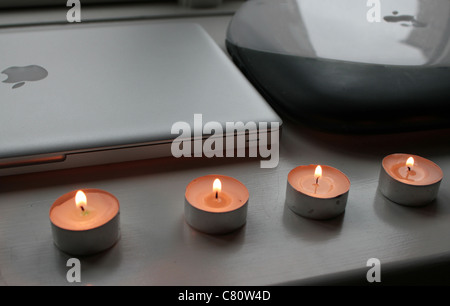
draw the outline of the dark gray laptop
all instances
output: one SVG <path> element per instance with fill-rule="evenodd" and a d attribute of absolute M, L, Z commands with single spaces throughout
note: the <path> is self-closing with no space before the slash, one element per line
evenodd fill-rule
<path fill-rule="evenodd" d="M 42 31 L 26 30 L 0 34 L 0 105 L 0 176 L 152 158 L 171 155 L 170 145 L 177 136 L 170 132 L 174 122 L 184 121 L 193 124 L 194 114 L 202 114 L 204 122 L 213 121 L 220 122 L 224 127 L 226 122 L 281 122 L 281 120 L 202 28 L 195 24 L 142 24 L 111 26 L 77 26 Z"/>

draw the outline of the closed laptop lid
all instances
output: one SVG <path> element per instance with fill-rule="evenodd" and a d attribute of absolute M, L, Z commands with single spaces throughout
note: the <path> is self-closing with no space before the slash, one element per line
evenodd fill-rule
<path fill-rule="evenodd" d="M 155 143 L 171 141 L 178 136 L 171 134 L 172 125 L 179 120 L 193 124 L 194 114 L 203 114 L 203 121 L 232 122 L 280 122 L 279 118 L 222 51 L 199 25 L 186 23 L 148 24 L 139 23 L 113 26 L 73 26 L 42 31 L 26 30 L 0 34 L 0 73 L 0 105 L 0 159 L 74 151 L 81 151 L 94 148 L 131 146 L 138 143 Z"/>

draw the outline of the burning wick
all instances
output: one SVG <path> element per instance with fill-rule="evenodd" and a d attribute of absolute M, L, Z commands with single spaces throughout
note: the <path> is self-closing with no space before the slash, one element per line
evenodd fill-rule
<path fill-rule="evenodd" d="M 414 159 L 413 157 L 409 157 L 406 162 L 406 166 L 408 170 L 406 177 L 407 180 L 411 171 L 411 167 L 414 166 Z"/>
<path fill-rule="evenodd" d="M 221 181 L 219 179 L 215 179 L 213 185 L 213 190 L 215 193 L 215 199 L 218 200 L 219 192 L 221 191 L 222 187 Z"/>
<path fill-rule="evenodd" d="M 315 183 L 317 186 L 320 177 L 322 176 L 322 169 L 320 165 L 316 167 L 314 176 L 315 178 Z"/>
<path fill-rule="evenodd" d="M 81 208 L 82 212 L 85 212 L 85 206 L 87 206 L 87 199 L 85 193 L 82 191 L 78 191 L 75 198 L 76 206 Z"/>
<path fill-rule="evenodd" d="M 322 175 L 322 169 L 320 165 L 318 165 L 315 170 L 314 178 L 315 176 L 315 182 L 314 186 L 315 186 L 314 191 L 315 195 L 317 193 L 317 189 L 319 185 L 319 183 L 318 185 L 319 179 Z"/>
<path fill-rule="evenodd" d="M 406 165 L 408 169 L 408 171 L 411 171 L 411 168 L 414 164 L 414 159 L 413 157 L 409 157 L 406 162 Z"/>

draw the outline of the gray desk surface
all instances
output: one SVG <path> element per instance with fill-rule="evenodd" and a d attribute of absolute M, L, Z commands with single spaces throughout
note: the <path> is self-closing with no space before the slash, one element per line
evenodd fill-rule
<path fill-rule="evenodd" d="M 450 130 L 428 131 L 383 135 L 341 135 L 322 132 L 297 124 L 286 122 L 282 137 L 279 167 L 272 169 L 260 169 L 258 159 L 182 159 L 168 158 L 113 165 L 10 177 L 0 179 L 0 285 L 66 285 L 66 261 L 71 257 L 62 253 L 53 245 L 48 213 L 50 207 L 56 198 L 69 191 L 82 188 L 100 188 L 113 193 L 121 201 L 121 239 L 111 250 L 95 256 L 82 258 L 82 284 L 103 285 L 266 285 L 284 283 L 309 283 L 319 279 L 325 281 L 352 270 L 365 279 L 367 259 L 374 257 L 381 261 L 382 267 L 411 266 L 450 258 L 450 186 L 446 177 L 450 172 Z M 249 188 L 250 198 L 247 224 L 240 231 L 224 236 L 212 236 L 199 233 L 189 227 L 183 219 L 183 204 L 185 187 L 193 178 L 212 173 L 218 173 L 235 177 Z M 345 215 L 329 221 L 312 221 L 295 215 L 284 204 L 287 173 L 298 165 L 312 163 L 331 165 L 346 173 L 352 184 Z M 422 208 L 406 208 L 390 202 L 377 192 L 378 176 L 383 156 L 396 152 L 405 152 L 423 156 L 436 162 L 444 172 L 444 178 L 438 198 L 433 204 Z M 228 17 L 210 17 L 197 19 L 219 42 L 223 42 Z"/>

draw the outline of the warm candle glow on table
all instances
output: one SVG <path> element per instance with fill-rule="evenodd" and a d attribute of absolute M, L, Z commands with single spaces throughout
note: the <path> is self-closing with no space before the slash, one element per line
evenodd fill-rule
<path fill-rule="evenodd" d="M 288 176 L 288 181 L 290 181 L 293 188 L 312 197 L 323 198 L 330 198 L 348 191 L 349 185 L 350 185 L 348 179 L 338 170 L 329 166 L 315 165 L 309 165 L 307 166 L 301 166 L 294 169 Z"/>
<path fill-rule="evenodd" d="M 436 182 L 442 179 L 442 171 L 432 162 L 419 156 L 404 154 L 393 154 L 383 159 L 383 166 L 389 175 L 393 178 L 404 183 L 412 185 L 428 185 Z"/>
<path fill-rule="evenodd" d="M 291 210 L 305 217 L 316 219 L 327 219 L 338 215 L 344 212 L 346 204 L 348 192 L 350 187 L 350 182 L 346 176 L 341 172 L 333 167 L 320 165 L 309 165 L 305 166 L 300 166 L 294 169 L 288 174 L 288 178 L 286 202 Z"/>
<path fill-rule="evenodd" d="M 382 162 L 379 181 L 379 189 L 388 199 L 399 204 L 411 206 L 418 206 L 427 204 L 434 200 L 437 195 L 440 183 L 443 177 L 443 172 L 436 164 L 429 160 L 416 155 L 398 153 L 386 156 Z"/>
<path fill-rule="evenodd" d="M 55 225 L 68 230 L 88 230 L 103 225 L 114 217 L 119 212 L 119 205 L 117 200 L 109 194 L 101 192 L 77 191 L 75 197 L 68 197 L 53 207 L 50 213 L 50 218 Z"/>
<path fill-rule="evenodd" d="M 228 232 L 242 226 L 246 220 L 247 206 L 249 195 L 247 188 L 240 182 L 233 178 L 221 175 L 208 175 L 193 180 L 186 188 L 185 199 L 185 217 L 188 223 L 195 228 L 208 233 L 221 233 Z"/>
<path fill-rule="evenodd" d="M 55 201 L 50 210 L 50 217 L 55 244 L 62 250 L 70 254 L 86 255 L 98 252 L 110 247 L 119 239 L 119 201 L 112 195 L 104 191 L 96 189 L 87 189 L 67 193 Z"/>

